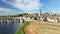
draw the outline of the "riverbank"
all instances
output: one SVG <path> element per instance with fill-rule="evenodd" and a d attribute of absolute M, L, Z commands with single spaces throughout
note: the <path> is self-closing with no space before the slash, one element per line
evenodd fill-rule
<path fill-rule="evenodd" d="M 60 34 L 60 25 L 55 24 L 51 24 L 47 22 L 35 21 L 31 22 L 27 27 L 26 26 L 24 30 L 25 34 Z"/>
<path fill-rule="evenodd" d="M 24 28 L 30 23 L 28 21 L 24 21 L 23 25 L 17 30 L 15 34 L 24 34 Z"/>

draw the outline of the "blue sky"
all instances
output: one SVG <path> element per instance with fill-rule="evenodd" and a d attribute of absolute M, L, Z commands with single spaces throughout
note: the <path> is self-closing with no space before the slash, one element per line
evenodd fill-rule
<path fill-rule="evenodd" d="M 60 13 L 60 0 L 41 0 L 41 3 L 43 4 L 42 8 L 41 6 L 42 12 L 47 12 L 52 11 L 54 13 Z"/>
<path fill-rule="evenodd" d="M 52 11 L 54 13 L 60 13 L 60 0 L 0 0 L 0 16 L 5 15 L 11 15 L 15 14 L 26 13 L 26 12 L 31 13 L 38 13 L 40 9 L 41 9 L 43 13 L 46 12 Z"/>

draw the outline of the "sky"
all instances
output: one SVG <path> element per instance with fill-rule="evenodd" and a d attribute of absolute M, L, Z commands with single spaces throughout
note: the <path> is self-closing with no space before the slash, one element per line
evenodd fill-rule
<path fill-rule="evenodd" d="M 24 13 L 39 13 L 39 12 L 41 8 L 42 13 L 43 13 L 51 11 L 53 13 L 60 13 L 60 0 L 0 0 L 0 16 L 11 15 L 19 14 Z"/>

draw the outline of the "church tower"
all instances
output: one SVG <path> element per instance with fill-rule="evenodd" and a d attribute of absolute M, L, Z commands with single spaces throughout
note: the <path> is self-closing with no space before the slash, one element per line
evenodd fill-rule
<path fill-rule="evenodd" d="M 39 12 L 39 18 L 41 15 L 41 8 Z"/>

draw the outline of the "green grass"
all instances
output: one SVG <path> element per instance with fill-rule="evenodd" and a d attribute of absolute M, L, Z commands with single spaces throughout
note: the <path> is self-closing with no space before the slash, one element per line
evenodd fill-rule
<path fill-rule="evenodd" d="M 19 27 L 15 34 L 24 34 L 24 28 L 30 23 L 28 22 L 26 20 L 20 28 Z"/>

